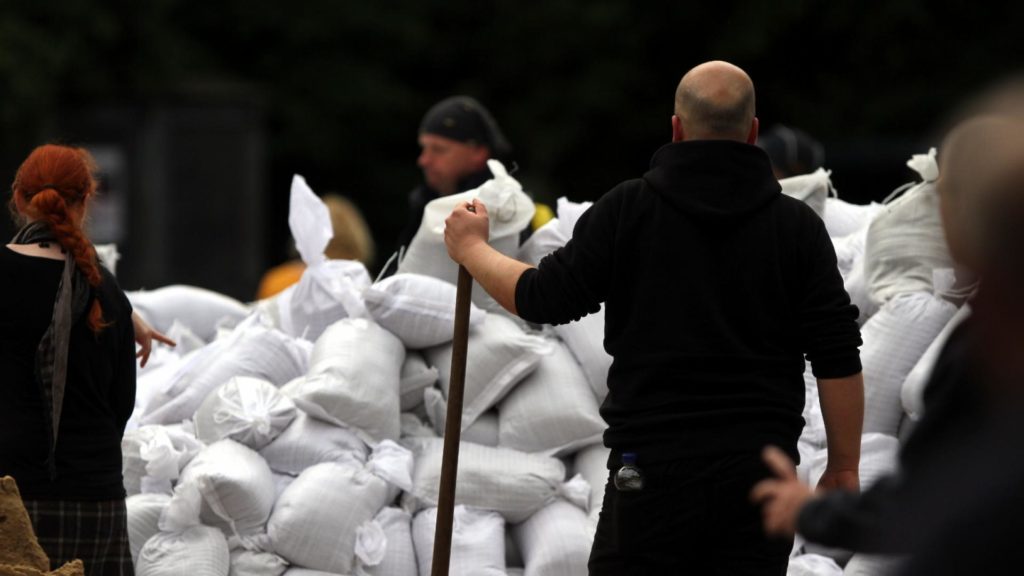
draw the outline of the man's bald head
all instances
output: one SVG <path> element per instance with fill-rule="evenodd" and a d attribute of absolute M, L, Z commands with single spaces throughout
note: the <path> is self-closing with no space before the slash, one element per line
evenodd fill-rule
<path fill-rule="evenodd" d="M 674 112 L 679 124 L 675 129 L 674 140 L 721 139 L 750 142 L 752 137 L 756 139 L 755 114 L 755 92 L 751 78 L 739 67 L 723 61 L 712 61 L 696 66 L 683 76 L 676 91 Z"/>

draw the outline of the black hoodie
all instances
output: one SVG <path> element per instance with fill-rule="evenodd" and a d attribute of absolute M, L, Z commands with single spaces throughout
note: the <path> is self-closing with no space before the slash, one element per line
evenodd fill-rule
<path fill-rule="evenodd" d="M 571 241 L 522 275 L 515 290 L 518 315 L 531 322 L 556 324 L 573 321 L 606 305 L 605 348 L 614 359 L 608 375 L 609 393 L 600 411 L 609 425 L 604 443 L 613 449 L 610 465 L 617 466 L 620 451 L 636 452 L 640 462 L 758 450 L 772 442 L 797 459 L 796 443 L 802 429 L 804 356 L 818 378 L 846 377 L 860 372 L 858 315 L 843 287 L 832 245 L 821 219 L 802 202 L 783 195 L 764 152 L 755 146 L 731 141 L 695 141 L 665 145 L 653 157 L 650 170 L 641 178 L 615 186 L 579 218 Z"/>

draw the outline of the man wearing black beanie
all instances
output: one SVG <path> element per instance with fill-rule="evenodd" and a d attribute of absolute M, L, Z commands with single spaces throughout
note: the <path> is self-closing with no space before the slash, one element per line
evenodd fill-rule
<path fill-rule="evenodd" d="M 452 96 L 439 102 L 429 109 L 421 122 L 419 133 L 420 154 L 417 163 L 423 172 L 424 181 L 410 193 L 408 221 L 399 237 L 398 246 L 409 246 L 419 227 L 425 206 L 436 198 L 476 188 L 492 177 L 486 163 L 488 159 L 494 158 L 507 163 L 511 148 L 500 128 L 488 110 L 470 96 Z"/>

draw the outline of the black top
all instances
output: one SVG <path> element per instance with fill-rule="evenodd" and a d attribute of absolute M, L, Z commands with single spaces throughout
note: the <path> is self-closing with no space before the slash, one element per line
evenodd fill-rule
<path fill-rule="evenodd" d="M 47 439 L 39 389 L 34 377 L 34 362 L 36 349 L 51 320 L 56 292 L 64 265 L 62 261 L 21 255 L 4 246 L 0 250 L 0 428 L 0 475 L 11 475 L 16 479 L 23 499 L 101 500 L 123 498 L 125 494 L 122 476 L 121 441 L 125 425 L 133 410 L 135 394 L 135 346 L 130 304 L 111 274 L 101 267 L 103 282 L 92 294 L 99 299 L 104 312 L 104 319 L 111 324 L 96 337 L 86 322 L 87 312 L 75 319 L 70 336 L 65 396 L 55 452 L 57 476 L 51 483 L 45 462 L 48 454 Z"/>
<path fill-rule="evenodd" d="M 764 152 L 755 146 L 729 141 L 694 141 L 666 145 L 653 156 L 651 168 L 643 178 L 624 182 L 607 193 L 579 218 L 571 241 L 522 275 L 516 287 L 516 305 L 521 318 L 538 323 L 566 323 L 607 305 L 604 346 L 613 359 L 608 378 L 609 393 L 600 411 L 608 424 L 604 443 L 613 449 L 610 465 L 617 466 L 620 451 L 638 452 L 638 462 L 761 449 L 765 444 L 776 444 L 798 459 L 796 443 L 802 429 L 804 354 L 818 378 L 847 377 L 861 371 L 856 307 L 851 305 L 836 264 L 835 254 L 822 220 L 803 203 L 783 195 Z"/>

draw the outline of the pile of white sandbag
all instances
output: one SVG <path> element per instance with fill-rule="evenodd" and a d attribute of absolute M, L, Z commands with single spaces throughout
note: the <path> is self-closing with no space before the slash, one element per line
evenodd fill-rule
<path fill-rule="evenodd" d="M 204 292 L 176 290 L 146 292 L 147 317 L 186 341 L 181 351 L 158 350 L 153 365 L 140 373 L 137 411 L 123 443 L 131 544 L 140 574 L 301 576 L 319 574 L 421 575 L 430 573 L 454 323 L 454 267 L 445 253 L 440 223 L 456 202 L 478 196 L 488 203 L 495 241 L 504 252 L 533 264 L 569 240 L 579 215 L 589 207 L 560 199 L 556 217 L 519 248 L 514 238 L 534 211 L 518 184 L 498 165 L 491 168 L 497 177 L 482 188 L 432 205 L 396 275 L 373 283 L 359 262 L 325 260 L 322 251 L 331 234 L 327 211 L 300 177 L 293 182 L 290 224 L 307 268 L 298 286 L 252 307 L 235 308 Z M 451 573 L 481 574 L 584 575 L 608 476 L 608 450 L 600 444 L 605 425 L 598 412 L 611 359 L 603 348 L 603 311 L 557 328 L 531 326 L 504 313 L 476 286 L 472 308 Z M 920 211 L 933 209 L 931 180 L 914 187 L 900 199 L 885 205 L 856 206 L 833 197 L 827 171 L 783 181 L 784 192 L 808 202 L 823 219 L 836 248 L 839 269 L 862 311 L 867 402 L 861 478 L 865 485 L 895 468 L 899 432 L 909 413 L 918 416 L 921 384 L 937 351 L 934 342 L 956 313 L 956 305 L 943 298 L 946 279 L 923 286 L 920 278 L 943 278 L 933 218 L 921 218 Z M 824 428 L 814 378 L 807 369 L 804 435 L 800 438 L 801 478 L 815 483 L 826 459 Z M 839 572 L 849 553 L 798 545 L 790 574 Z M 900 252 L 892 233 L 921 239 Z M 907 202 L 917 202 L 912 222 L 900 220 Z M 212 311 L 190 314 L 189 297 Z M 870 562 L 852 562 L 861 575 Z"/>
<path fill-rule="evenodd" d="M 178 317 L 178 311 L 221 301 L 200 290 L 156 290 L 146 293 L 147 318 L 184 340 L 180 350 L 159 349 L 138 379 L 139 401 L 123 446 L 131 545 L 139 574 L 242 575 L 365 574 L 383 576 L 430 574 L 442 446 L 452 348 L 455 288 L 442 271 L 419 268 L 373 283 L 360 263 L 324 260 L 322 250 L 330 236 L 326 210 L 300 178 L 295 178 L 290 223 L 307 268 L 297 287 L 231 315 L 217 310 Z M 578 472 L 590 475 L 602 488 L 606 479 L 600 437 L 605 428 L 593 382 L 577 358 L 595 351 L 570 347 L 552 331 L 539 330 L 488 306 L 486 300 L 472 312 L 452 562 L 453 573 L 503 574 L 516 569 L 539 576 L 585 574 L 596 516 L 589 484 Z M 532 210 L 515 183 L 500 172 L 490 198 L 515 226 Z M 421 229 L 421 246 L 409 254 L 442 262 L 443 243 Z M 591 454 L 590 471 L 560 460 L 578 452 Z"/>

